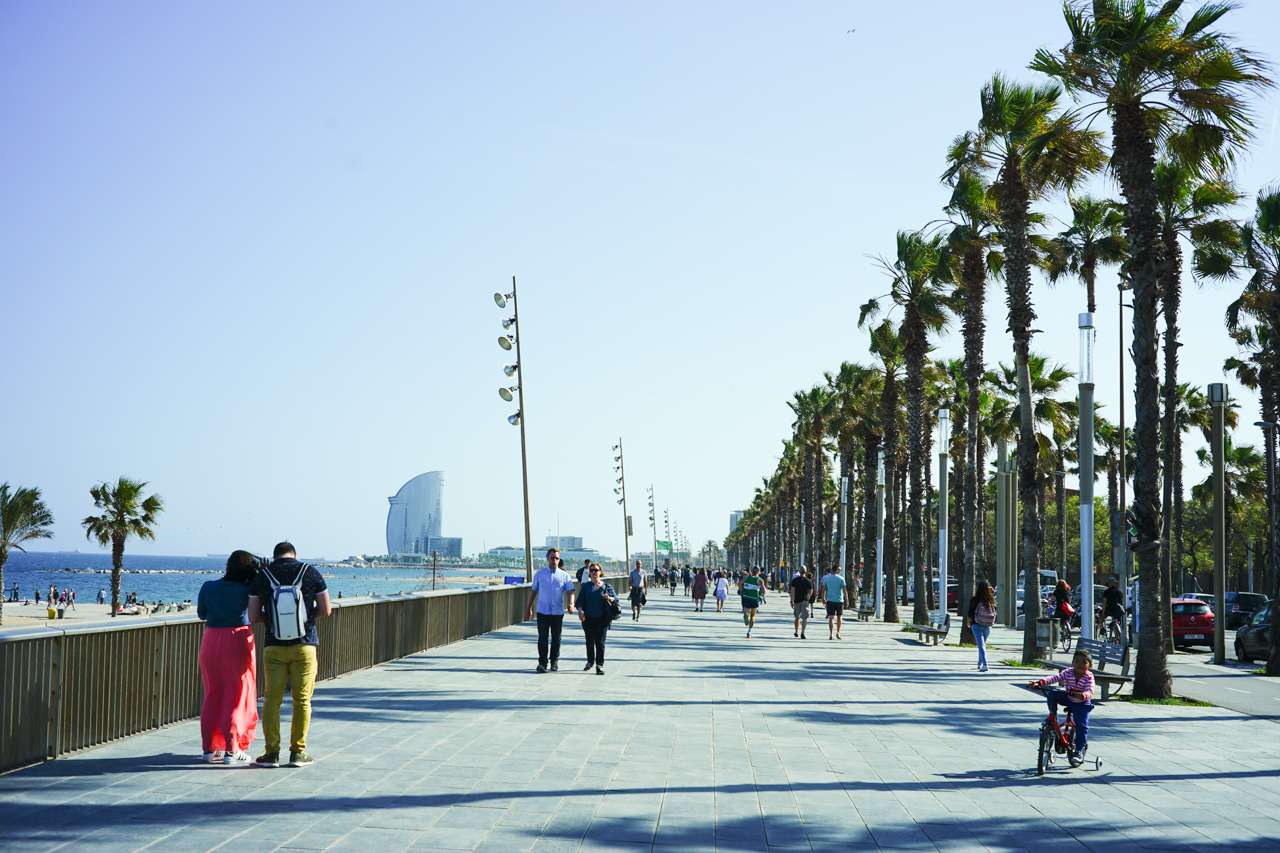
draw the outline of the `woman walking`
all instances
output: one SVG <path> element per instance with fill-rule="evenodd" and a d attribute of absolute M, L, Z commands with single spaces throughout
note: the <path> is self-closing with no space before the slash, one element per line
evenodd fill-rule
<path fill-rule="evenodd" d="M 588 570 L 589 581 L 582 583 L 575 599 L 575 605 L 585 633 L 587 661 L 583 671 L 588 671 L 594 666 L 597 675 L 604 675 L 605 638 L 611 620 L 610 603 L 616 602 L 617 597 L 611 585 L 603 582 L 602 567 L 597 563 L 592 563 Z"/>
<path fill-rule="evenodd" d="M 699 568 L 692 582 L 692 596 L 694 601 L 696 613 L 702 611 L 707 591 L 708 581 L 705 568 Z"/>
<path fill-rule="evenodd" d="M 971 626 L 978 646 L 978 671 L 983 672 L 988 670 L 986 655 L 986 644 L 996 617 L 996 607 L 993 593 L 987 582 L 983 580 L 978 582 L 976 591 L 969 604 L 965 624 Z"/>
<path fill-rule="evenodd" d="M 716 599 L 716 612 L 723 612 L 723 607 L 726 600 L 727 600 L 729 583 L 723 571 L 717 572 L 715 579 L 715 590 L 714 594 Z"/>
<path fill-rule="evenodd" d="M 246 551 L 237 550 L 228 558 L 224 578 L 203 584 L 198 597 L 197 614 L 206 622 L 199 653 L 199 663 L 204 689 L 204 699 L 201 714 L 201 731 L 204 762 L 247 766 L 252 760 L 247 750 L 254 739 L 257 724 L 256 659 L 254 638 L 247 614 L 249 585 L 264 562 Z"/>

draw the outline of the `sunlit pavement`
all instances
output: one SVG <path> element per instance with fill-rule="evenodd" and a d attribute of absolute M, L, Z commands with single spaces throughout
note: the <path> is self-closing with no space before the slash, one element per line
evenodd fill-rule
<path fill-rule="evenodd" d="M 1090 755 L 1103 758 L 1102 770 L 1068 769 L 1061 760 L 1044 778 L 1035 776 L 1035 747 L 1044 700 L 1020 687 L 1028 672 L 998 665 L 978 674 L 975 650 L 922 645 L 895 626 L 846 622 L 841 641 L 828 640 L 825 619 L 810 622 L 807 640 L 794 639 L 785 597 L 771 596 L 749 641 L 739 611 L 694 613 L 688 597 L 654 593 L 639 624 L 625 616 L 610 632 L 605 676 L 582 672 L 585 648 L 575 619 L 567 620 L 560 672 L 538 675 L 531 622 L 318 685 L 308 749 L 317 763 L 298 770 L 200 766 L 198 722 L 185 723 L 0 777 L 0 850 L 10 853 L 51 850 L 263 853 L 274 849 L 366 851 L 441 850 L 529 851 L 1002 850 L 1098 851 L 1280 849 L 1280 729 L 1273 723 L 1227 710 L 1106 703 L 1093 712 Z M 992 659 L 1014 656 L 1007 644 Z"/>

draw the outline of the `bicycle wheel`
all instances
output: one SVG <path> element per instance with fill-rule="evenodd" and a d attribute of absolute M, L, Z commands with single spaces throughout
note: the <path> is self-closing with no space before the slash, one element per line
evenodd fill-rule
<path fill-rule="evenodd" d="M 1054 742 L 1055 736 L 1051 727 L 1046 723 L 1041 727 L 1037 764 L 1037 775 L 1043 776 L 1052 761 L 1052 754 L 1054 747 Z"/>
<path fill-rule="evenodd" d="M 1063 623 L 1060 635 L 1060 647 L 1063 652 L 1067 652 L 1070 651 L 1072 636 L 1070 625 Z"/>

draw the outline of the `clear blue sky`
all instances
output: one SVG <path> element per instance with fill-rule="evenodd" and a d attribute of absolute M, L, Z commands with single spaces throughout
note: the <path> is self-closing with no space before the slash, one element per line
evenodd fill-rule
<path fill-rule="evenodd" d="M 621 511 L 614 503 L 611 445 L 625 437 L 636 550 L 648 546 L 643 487 L 649 485 L 695 543 L 726 535 L 729 515 L 772 470 L 792 419 L 784 402 L 845 360 L 869 361 L 856 307 L 885 286 L 869 256 L 892 252 L 894 231 L 935 220 L 947 193 L 938 183 L 946 143 L 978 120 L 978 89 L 997 69 L 1022 78 L 1034 50 L 1066 39 L 1057 2 L 851 3 L 5 3 L 0 9 L 0 106 L 6 137 L 0 165 L 0 295 L 3 299 L 5 404 L 0 421 L 0 480 L 41 488 L 58 521 L 51 549 L 88 548 L 77 521 L 90 512 L 89 486 L 123 474 L 147 480 L 168 502 L 156 542 L 129 546 L 137 552 L 179 554 L 265 549 L 288 536 L 309 556 L 382 552 L 388 496 L 421 471 L 446 471 L 445 535 L 463 536 L 465 551 L 522 541 L 518 431 L 507 425 L 494 293 L 520 277 L 535 543 L 557 526 L 611 555 L 622 555 Z M 1227 287 L 1199 291 L 1188 282 L 1182 377 L 1198 384 L 1221 380 Z M 1080 287 L 1035 284 L 1040 349 L 1075 368 Z M 1275 94 L 1257 105 L 1260 138 L 1240 176 L 1247 194 L 1280 177 Z M 1116 418 L 1114 275 L 1101 282 L 1099 399 Z M 1280 45 L 1280 4 L 1256 0 L 1224 22 L 1255 50 Z M 990 297 L 988 360 L 1010 360 L 1000 297 Z M 959 355 L 958 334 L 938 354 Z"/>

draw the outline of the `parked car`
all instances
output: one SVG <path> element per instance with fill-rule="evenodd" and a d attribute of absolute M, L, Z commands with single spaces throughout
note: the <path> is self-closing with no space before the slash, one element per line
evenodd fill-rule
<path fill-rule="evenodd" d="M 1208 603 L 1197 599 L 1185 598 L 1177 598 L 1172 601 L 1173 636 L 1175 647 L 1197 645 L 1212 646 L 1214 637 L 1214 614 Z"/>
<path fill-rule="evenodd" d="M 1228 591 L 1225 596 L 1226 626 L 1228 630 L 1237 629 L 1248 622 L 1250 618 L 1257 609 L 1265 605 L 1267 601 L 1267 596 L 1257 593 Z"/>
<path fill-rule="evenodd" d="M 1236 631 L 1235 650 L 1238 661 L 1249 663 L 1256 659 L 1266 659 L 1269 655 L 1271 637 L 1274 621 L 1275 601 L 1269 601 L 1253 613 L 1247 623 Z"/>

